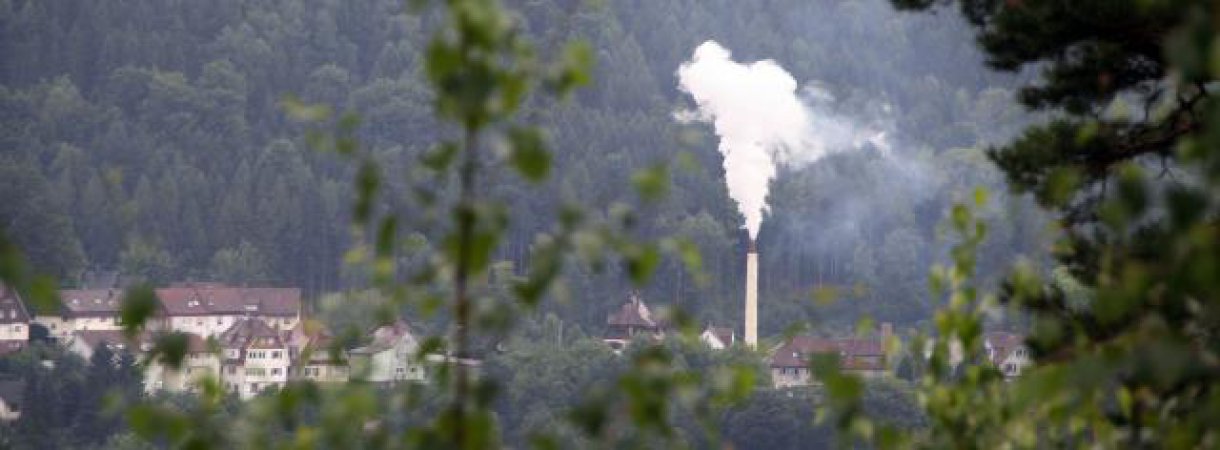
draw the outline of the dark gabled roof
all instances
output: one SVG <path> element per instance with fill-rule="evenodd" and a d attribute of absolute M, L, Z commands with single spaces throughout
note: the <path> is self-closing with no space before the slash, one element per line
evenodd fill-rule
<path fill-rule="evenodd" d="M 261 319 L 245 318 L 238 321 L 227 330 L 219 335 L 218 340 L 221 347 L 228 349 L 264 348 L 268 349 L 285 348 L 284 338 L 274 329 Z"/>
<path fill-rule="evenodd" d="M 8 286 L 0 282 L 0 325 L 14 324 L 19 323 L 28 323 L 31 318 L 28 310 L 17 291 L 8 287 Z"/>
<path fill-rule="evenodd" d="M 652 317 L 651 312 L 647 306 L 639 297 L 637 293 L 632 293 L 628 302 L 624 303 L 615 313 L 609 315 L 607 319 L 607 324 L 613 327 L 622 327 L 626 326 L 648 328 L 659 328 L 658 324 Z"/>
<path fill-rule="evenodd" d="M 770 367 L 783 368 L 808 367 L 810 355 L 821 354 L 841 354 L 841 368 L 862 370 L 867 369 L 875 368 L 862 366 L 862 362 L 854 359 L 865 357 L 879 357 L 883 360 L 885 355 L 884 346 L 880 340 L 874 339 L 830 339 L 807 336 L 796 336 L 777 349 L 771 359 Z M 881 361 L 882 366 L 874 369 L 882 369 L 885 361 Z"/>
<path fill-rule="evenodd" d="M 102 317 L 117 316 L 121 307 L 123 291 L 118 289 L 67 289 L 59 291 L 61 306 L 65 318 L 82 317 Z"/>
<path fill-rule="evenodd" d="M 1024 337 L 1015 333 L 1007 332 L 989 332 L 984 335 L 985 344 L 991 349 L 991 362 L 997 365 L 1001 364 L 1014 351 L 1024 345 Z"/>
<path fill-rule="evenodd" d="M 156 293 L 166 314 L 172 316 L 219 315 L 253 315 L 290 317 L 298 315 L 301 307 L 301 290 L 296 288 L 250 287 L 237 287 L 214 283 L 182 283 L 166 288 L 157 289 Z"/>

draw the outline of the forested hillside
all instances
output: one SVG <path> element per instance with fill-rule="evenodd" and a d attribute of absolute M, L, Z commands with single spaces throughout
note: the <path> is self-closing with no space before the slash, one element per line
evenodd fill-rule
<path fill-rule="evenodd" d="M 288 95 L 360 114 L 358 137 L 396 176 L 411 177 L 419 156 L 443 134 L 431 112 L 432 96 L 422 78 L 421 55 L 438 19 L 433 11 L 410 16 L 399 1 L 255 0 L 98 2 L 5 0 L 0 3 L 0 199 L 0 225 L 37 267 L 73 285 L 85 269 L 114 270 L 155 282 L 188 279 L 301 286 L 313 295 L 364 286 L 362 273 L 344 267 L 342 256 L 350 245 L 351 163 L 311 149 L 303 126 L 287 118 L 281 104 Z M 926 267 L 942 259 L 949 244 L 939 231 L 949 205 L 980 184 L 1002 192 L 1002 177 L 975 148 L 1010 137 L 1028 121 L 1012 102 L 1013 77 L 984 70 L 963 22 L 953 15 L 901 15 L 881 0 L 625 1 L 530 0 L 509 2 L 541 47 L 581 37 L 596 49 L 595 83 L 566 103 L 533 98 L 524 115 L 547 129 L 556 152 L 554 175 L 542 189 L 526 189 L 522 181 L 497 179 L 484 189 L 512 201 L 513 225 L 499 258 L 516 272 L 529 268 L 528 247 L 553 222 L 554 206 L 569 200 L 602 210 L 617 201 L 635 206 L 639 236 L 683 235 L 699 245 L 709 277 L 702 285 L 689 278 L 677 261 L 664 261 L 644 297 L 654 303 L 679 303 L 705 322 L 739 323 L 741 287 L 740 218 L 726 194 L 715 137 L 706 126 L 678 124 L 672 114 L 689 102 L 676 87 L 674 71 L 704 39 L 717 39 L 742 60 L 775 59 L 798 79 L 831 94 L 824 107 L 885 126 L 892 146 L 839 153 L 810 167 L 786 167 L 776 181 L 761 238 L 764 335 L 801 321 L 853 322 L 864 314 L 908 324 L 925 319 L 931 304 L 925 285 Z M 993 226 L 981 263 L 985 278 L 1046 240 L 1043 222 L 1026 200 L 1002 198 L 986 213 Z M 624 276 L 575 269 L 565 279 L 577 302 L 550 306 L 560 317 L 594 331 L 629 289 Z M 673 185 L 661 203 L 643 204 L 630 189 L 633 170 L 665 163 Z M 811 294 L 819 287 L 836 287 L 843 300 L 815 312 Z"/>

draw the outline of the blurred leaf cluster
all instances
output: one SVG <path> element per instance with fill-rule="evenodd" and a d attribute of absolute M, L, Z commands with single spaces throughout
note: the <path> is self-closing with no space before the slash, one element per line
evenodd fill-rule
<path fill-rule="evenodd" d="M 952 268 L 934 270 L 932 285 L 941 288 L 949 303 L 937 316 L 931 339 L 917 342 L 915 355 L 932 343 L 919 397 L 930 427 L 906 433 L 873 421 L 848 405 L 834 410 L 844 417 L 840 424 L 859 438 L 887 448 L 1210 448 L 1220 444 L 1216 426 L 1220 419 L 1220 280 L 1220 105 L 1213 98 L 1219 29 L 1214 2 L 1166 1 L 1077 2 L 1052 0 L 1001 2 L 964 0 L 957 3 L 965 17 L 978 27 L 979 41 L 994 67 L 1013 71 L 1035 66 L 1042 76 L 1023 91 L 1020 98 L 1028 107 L 1054 110 L 1057 119 L 1032 127 L 1010 144 L 989 151 L 1016 189 L 1033 193 L 1044 206 L 1059 211 L 1065 238 L 1055 246 L 1061 269 L 1048 276 L 1022 264 L 1014 268 L 993 300 L 972 285 L 975 252 L 985 229 L 964 206 L 954 210 L 953 225 L 961 237 Z M 1031 329 L 1025 341 L 1036 364 L 1015 380 L 1007 380 L 987 364 L 976 364 L 984 355 L 980 340 L 982 316 L 997 303 L 1030 317 Z M 898 6 L 919 9 L 940 8 L 954 1 L 894 1 Z M 1113 114 L 1116 101 L 1143 105 L 1143 114 Z M 961 345 L 961 362 L 954 360 L 952 345 Z"/>

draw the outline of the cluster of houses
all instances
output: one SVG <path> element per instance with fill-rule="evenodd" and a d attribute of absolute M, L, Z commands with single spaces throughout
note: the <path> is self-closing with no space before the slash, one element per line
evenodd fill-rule
<path fill-rule="evenodd" d="M 118 288 L 59 290 L 60 310 L 53 314 L 32 314 L 17 292 L 0 284 L 0 356 L 21 350 L 29 343 L 31 326 L 44 326 L 50 339 L 87 359 L 102 345 L 115 352 L 126 351 L 138 355 L 152 350 L 158 336 L 172 331 L 186 336 L 186 356 L 178 369 L 151 362 L 145 369 L 146 391 L 192 391 L 204 377 L 209 377 L 242 398 L 250 398 L 265 390 L 278 388 L 292 380 L 305 379 L 321 382 L 345 382 L 357 374 L 368 382 L 389 384 L 423 379 L 425 369 L 415 357 L 419 342 L 404 321 L 373 329 L 365 346 L 339 352 L 332 348 L 332 336 L 316 322 L 302 318 L 302 292 L 295 288 L 236 287 L 217 283 L 178 283 L 155 290 L 158 301 L 156 312 L 139 335 L 131 339 L 123 334 L 120 313 L 123 291 Z M 14 402 L 0 398 L 0 419 L 13 413 L 4 408 Z M 0 379 L 0 394 L 11 390 Z"/>
<path fill-rule="evenodd" d="M 794 336 L 769 350 L 768 361 L 773 387 L 781 388 L 811 385 L 816 382 L 810 372 L 810 362 L 815 355 L 837 353 L 840 371 L 864 378 L 882 378 L 892 375 L 891 365 L 896 356 L 888 353 L 886 344 L 893 335 L 892 324 L 882 322 L 877 331 L 866 337 L 828 338 L 805 335 Z M 634 292 L 625 303 L 607 317 L 607 330 L 603 339 L 614 351 L 621 351 L 634 339 L 641 337 L 658 340 L 664 337 L 667 327 Z M 989 332 L 984 335 L 984 347 L 988 360 L 1008 379 L 1019 376 L 1024 368 L 1031 364 L 1031 358 L 1021 335 L 1008 332 Z M 716 327 L 709 324 L 700 335 L 700 340 L 713 349 L 721 350 L 739 343 L 733 328 Z M 961 364 L 961 355 L 954 355 L 952 363 Z"/>
<path fill-rule="evenodd" d="M 295 380 L 341 383 L 358 376 L 368 382 L 389 384 L 424 380 L 426 367 L 414 357 L 420 345 L 409 326 L 402 321 L 376 328 L 367 336 L 366 345 L 346 350 L 337 349 L 330 334 L 316 322 L 302 317 L 302 291 L 294 288 L 241 287 L 215 283 L 186 282 L 156 289 L 157 310 L 143 332 L 131 339 L 123 334 L 120 318 L 123 290 L 114 288 L 59 290 L 60 310 L 53 314 L 34 314 L 16 292 L 0 283 L 0 357 L 27 347 L 32 326 L 46 327 L 47 337 L 87 359 L 103 345 L 115 353 L 126 351 L 137 355 L 150 351 L 159 335 L 170 332 L 185 334 L 187 345 L 183 364 L 176 369 L 153 362 L 145 367 L 146 391 L 191 391 L 205 377 L 219 382 L 224 388 L 244 399 Z M 811 358 L 820 354 L 837 354 L 841 370 L 867 378 L 890 377 L 894 355 L 887 354 L 886 343 L 893 334 L 892 326 L 883 323 L 872 336 L 843 338 L 795 336 L 768 350 L 772 383 L 777 389 L 816 383 L 809 370 Z M 636 338 L 660 340 L 669 328 L 635 293 L 608 317 L 604 342 L 616 351 L 622 351 Z M 994 331 L 983 336 L 988 359 L 1007 377 L 1017 377 L 1031 361 L 1021 335 Z M 16 418 L 20 380 L 0 379 L 0 421 Z M 734 329 L 708 325 L 699 338 L 711 348 L 721 350 L 740 344 Z M 435 355 L 426 361 L 476 365 L 480 362 Z"/>

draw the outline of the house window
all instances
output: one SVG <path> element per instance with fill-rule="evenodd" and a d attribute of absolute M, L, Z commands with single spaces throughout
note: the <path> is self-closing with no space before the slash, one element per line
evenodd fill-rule
<path fill-rule="evenodd" d="M 258 383 L 251 383 L 249 386 L 249 392 L 252 393 L 257 393 L 258 391 Z"/>
<path fill-rule="evenodd" d="M 278 368 L 272 368 L 271 371 L 271 375 L 274 376 L 278 376 L 280 373 L 280 369 Z"/>
<path fill-rule="evenodd" d="M 228 369 L 228 373 L 231 375 L 235 375 L 236 373 L 236 366 L 229 366 Z"/>
<path fill-rule="evenodd" d="M 16 332 L 20 333 L 22 330 L 22 326 L 20 325 L 14 325 L 13 327 L 13 331 Z"/>
<path fill-rule="evenodd" d="M 271 352 L 271 358 L 274 359 L 279 359 L 281 355 L 281 352 L 279 351 L 275 351 Z"/>

